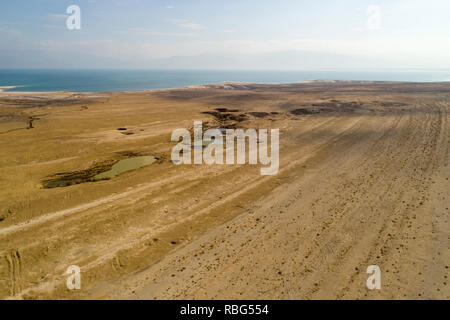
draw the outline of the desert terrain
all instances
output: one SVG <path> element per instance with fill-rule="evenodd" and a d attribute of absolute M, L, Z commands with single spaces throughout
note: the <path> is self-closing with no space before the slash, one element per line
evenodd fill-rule
<path fill-rule="evenodd" d="M 229 83 L 180 89 L 111 93 L 32 93 L 0 92 L 0 299 L 450 299 L 450 250 L 449 193 L 450 83 L 409 83 L 324 81 L 283 85 Z M 260 165 L 175 165 L 171 160 L 171 132 L 178 128 L 191 128 L 196 119 L 213 128 L 280 128 L 280 165 L 278 175 L 260 176 Z M 123 173 L 112 179 L 88 181 L 89 177 L 109 169 L 118 161 L 138 156 L 153 156 L 157 160 L 150 165 Z M 65 271 L 71 264 L 81 267 L 81 290 L 67 290 Z M 377 264 L 381 271 L 381 290 L 368 290 L 366 268 Z M 70 178 L 77 182 L 46 189 L 47 182 Z"/>

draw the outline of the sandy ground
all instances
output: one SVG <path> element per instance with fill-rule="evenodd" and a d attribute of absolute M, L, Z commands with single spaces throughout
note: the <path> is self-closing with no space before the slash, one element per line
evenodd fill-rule
<path fill-rule="evenodd" d="M 184 89 L 120 93 L 83 94 L 65 93 L 0 93 L 0 297 L 4 299 L 320 299 L 449 299 L 450 236 L 448 179 L 450 84 L 359 83 L 355 82 L 313 82 L 288 85 L 225 84 Z M 280 128 L 280 172 L 274 176 L 260 176 L 259 165 L 174 165 L 170 160 L 170 135 L 175 128 L 191 128 L 195 120 L 201 120 L 213 127 Z M 161 160 L 148 167 L 125 173 L 112 180 L 86 183 L 61 188 L 43 189 L 42 182 L 58 173 L 85 170 L 98 163 L 121 159 L 128 154 L 156 155 Z M 66 269 L 72 265 L 81 266 L 82 290 L 69 291 L 66 287 Z M 368 265 L 379 265 L 382 276 L 382 290 L 367 290 Z M 228 108 L 240 111 L 218 112 L 214 108 Z M 228 114 L 242 114 L 242 119 L 228 118 Z M 117 128 L 127 128 L 126 135 Z"/>

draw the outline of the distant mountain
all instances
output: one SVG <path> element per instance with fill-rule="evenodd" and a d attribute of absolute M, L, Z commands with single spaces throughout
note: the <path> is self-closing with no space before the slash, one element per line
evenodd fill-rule
<path fill-rule="evenodd" d="M 223 69 L 234 70 L 238 69 L 253 70 L 283 70 L 322 69 L 351 68 L 357 68 L 378 67 L 378 60 L 375 59 L 344 55 L 314 52 L 292 51 L 284 51 L 250 55 L 240 55 L 236 54 L 184 56 L 175 56 L 170 58 L 150 60 L 147 65 L 149 68 L 170 69 Z"/>

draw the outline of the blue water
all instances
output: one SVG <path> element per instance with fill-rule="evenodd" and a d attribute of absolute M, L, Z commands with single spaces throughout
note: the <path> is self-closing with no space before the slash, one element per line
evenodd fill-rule
<path fill-rule="evenodd" d="M 95 92 L 128 91 L 169 88 L 179 88 L 194 85 L 219 83 L 226 81 L 261 83 L 290 83 L 308 80 L 354 80 L 387 81 L 428 82 L 450 81 L 450 70 L 442 71 L 317 71 L 187 71 L 135 70 L 0 70 L 0 86 L 18 86 L 10 91 L 31 91 L 35 92 L 52 91 Z"/>

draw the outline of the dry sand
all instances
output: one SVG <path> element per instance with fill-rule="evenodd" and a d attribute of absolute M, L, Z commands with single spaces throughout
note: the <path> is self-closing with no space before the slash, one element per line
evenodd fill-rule
<path fill-rule="evenodd" d="M 137 299 L 381 299 L 449 299 L 450 236 L 448 179 L 450 84 L 361 83 L 357 82 L 313 82 L 288 85 L 223 84 L 184 89 L 102 94 L 48 93 L 0 93 L 0 298 L 111 299 L 116 298 Z M 274 176 L 259 176 L 259 166 L 190 165 L 175 166 L 170 160 L 170 133 L 177 128 L 191 128 L 194 120 L 202 120 L 212 127 L 280 128 L 280 172 Z M 161 160 L 148 167 L 125 173 L 111 180 L 50 189 L 42 189 L 42 182 L 58 173 L 80 171 L 137 154 L 156 156 Z M 82 271 L 82 291 L 68 291 L 65 272 L 69 265 L 79 265 Z M 382 274 L 382 289 L 373 291 L 366 289 L 366 267 L 379 264 Z M 215 108 L 236 109 L 240 112 L 216 112 Z M 126 128 L 127 135 L 117 128 Z"/>

